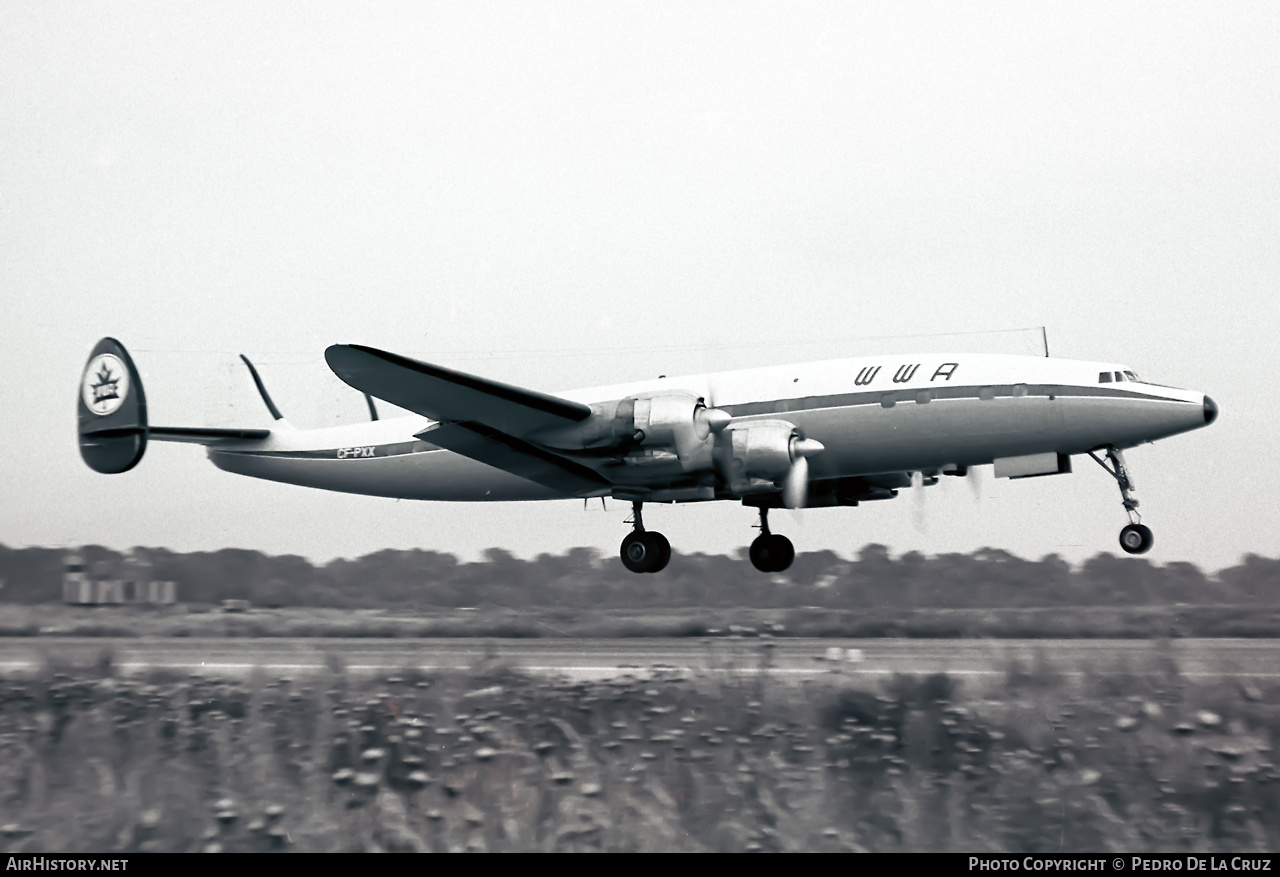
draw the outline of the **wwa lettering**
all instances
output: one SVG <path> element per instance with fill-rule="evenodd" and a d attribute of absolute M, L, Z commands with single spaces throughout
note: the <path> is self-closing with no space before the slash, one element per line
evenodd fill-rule
<path fill-rule="evenodd" d="M 920 363 L 899 365 L 893 373 L 892 383 L 906 383 L 912 380 L 920 366 Z M 869 366 L 861 368 L 855 379 L 855 385 L 860 386 L 868 386 L 876 379 L 882 367 L 878 365 L 873 367 Z M 950 362 L 939 365 L 929 380 L 933 382 L 941 378 L 949 381 L 960 363 Z"/>

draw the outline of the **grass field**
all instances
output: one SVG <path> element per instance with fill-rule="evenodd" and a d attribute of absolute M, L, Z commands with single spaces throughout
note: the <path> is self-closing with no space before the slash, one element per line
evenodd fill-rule
<path fill-rule="evenodd" d="M 524 677 L 495 664 L 466 673 L 356 680 L 333 658 L 326 678 L 303 683 L 259 677 L 239 683 L 183 677 L 120 678 L 105 651 L 96 671 L 58 667 L 55 656 L 39 677 L 0 681 L 0 842 L 8 851 L 475 850 L 668 850 L 1263 851 L 1280 847 L 1280 772 L 1272 757 L 1280 727 L 1280 692 L 1224 679 L 1193 685 L 1174 674 L 1100 676 L 1070 690 L 1050 666 L 1012 667 L 998 696 L 968 697 L 948 677 L 897 678 L 871 691 L 836 676 L 803 686 L 727 673 L 572 684 Z"/>

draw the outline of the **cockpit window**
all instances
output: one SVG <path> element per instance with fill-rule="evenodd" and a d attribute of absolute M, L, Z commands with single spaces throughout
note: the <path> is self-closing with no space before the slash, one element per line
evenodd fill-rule
<path fill-rule="evenodd" d="M 1129 380 L 1134 381 L 1142 381 L 1133 371 L 1129 370 L 1125 370 L 1124 374 Z"/>
<path fill-rule="evenodd" d="M 1116 382 L 1121 382 L 1125 380 L 1125 378 L 1122 372 L 1117 370 L 1114 374 Z"/>
<path fill-rule="evenodd" d="M 1112 373 L 1108 371 L 1104 371 L 1099 373 L 1099 383 L 1108 383 L 1112 381 Z"/>

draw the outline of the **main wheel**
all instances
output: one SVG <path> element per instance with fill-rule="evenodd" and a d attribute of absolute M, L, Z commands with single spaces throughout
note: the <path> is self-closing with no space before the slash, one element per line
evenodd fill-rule
<path fill-rule="evenodd" d="M 762 572 L 781 572 L 790 566 L 794 558 L 794 548 L 789 539 L 778 534 L 770 534 L 757 537 L 750 546 L 749 556 L 754 567 Z"/>
<path fill-rule="evenodd" d="M 649 533 L 645 531 L 632 531 L 622 541 L 620 551 L 620 557 L 625 567 L 629 570 L 636 573 L 647 573 L 660 556 L 659 545 L 649 538 Z"/>
<path fill-rule="evenodd" d="M 1119 539 L 1122 549 L 1129 554 L 1140 554 L 1145 553 L 1152 547 L 1154 540 L 1153 534 L 1149 527 L 1141 524 L 1130 524 L 1122 529 Z"/>
<path fill-rule="evenodd" d="M 785 536 L 774 534 L 772 538 L 776 540 L 775 545 L 775 559 L 772 572 L 782 572 L 789 568 L 793 561 L 795 556 L 795 550 L 792 542 Z"/>
<path fill-rule="evenodd" d="M 647 571 L 651 573 L 658 573 L 667 566 L 671 558 L 671 547 L 667 538 L 659 532 L 647 530 L 644 534 L 654 547 L 655 551 L 653 564 Z"/>

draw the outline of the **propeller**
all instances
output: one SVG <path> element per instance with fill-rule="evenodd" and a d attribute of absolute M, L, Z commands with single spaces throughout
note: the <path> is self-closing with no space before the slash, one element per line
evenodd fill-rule
<path fill-rule="evenodd" d="M 808 458 L 816 455 L 825 449 L 820 441 L 793 437 L 789 448 L 792 464 L 784 481 L 782 493 L 784 507 L 790 509 L 803 508 L 806 503 L 809 477 Z"/>
<path fill-rule="evenodd" d="M 728 426 L 733 416 L 722 410 L 714 408 L 698 407 L 695 412 L 694 417 L 695 433 L 700 440 L 704 440 L 713 433 L 718 433 Z"/>
<path fill-rule="evenodd" d="M 984 487 L 982 472 L 979 467 L 975 466 L 969 467 L 966 479 L 976 501 L 980 501 L 982 498 Z"/>
<path fill-rule="evenodd" d="M 926 516 L 924 486 L 924 474 L 918 470 L 910 473 L 913 500 L 912 505 L 912 521 L 914 529 L 923 535 L 926 531 Z"/>

